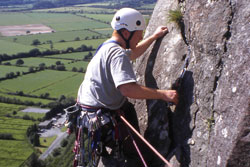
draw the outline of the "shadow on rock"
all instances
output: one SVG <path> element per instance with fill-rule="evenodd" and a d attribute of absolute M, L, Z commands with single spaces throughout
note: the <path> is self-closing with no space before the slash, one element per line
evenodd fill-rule
<path fill-rule="evenodd" d="M 161 100 L 146 100 L 148 116 L 148 126 L 146 130 L 144 135 L 147 140 L 160 152 L 165 156 L 168 160 L 175 156 L 181 166 L 189 166 L 190 162 L 190 148 L 188 144 L 188 140 L 192 135 L 192 131 L 189 125 L 191 121 L 190 108 L 193 102 L 193 92 L 194 86 L 193 73 L 190 71 L 186 71 L 178 91 L 180 98 L 179 104 L 176 107 L 173 113 L 165 102 Z M 147 87 L 158 89 L 158 86 L 155 78 L 153 75 L 153 71 L 155 63 L 155 60 L 163 38 L 161 38 L 156 41 L 148 59 L 145 75 L 145 83 Z M 152 154 L 151 159 L 150 166 L 159 167 L 165 166 L 164 164 L 159 158 Z"/>
<path fill-rule="evenodd" d="M 191 116 L 190 112 L 190 108 L 193 102 L 193 92 L 194 86 L 193 73 L 190 71 L 186 71 L 186 72 L 182 80 L 182 83 L 179 89 L 179 99 L 180 99 L 179 103 L 176 107 L 174 112 L 169 112 L 168 117 L 169 115 L 169 134 L 171 141 L 171 143 L 167 158 L 167 159 L 171 159 L 174 155 L 180 164 L 180 166 L 184 167 L 189 166 L 190 162 L 190 147 L 188 141 L 191 138 L 192 134 L 192 129 L 190 129 Z"/>

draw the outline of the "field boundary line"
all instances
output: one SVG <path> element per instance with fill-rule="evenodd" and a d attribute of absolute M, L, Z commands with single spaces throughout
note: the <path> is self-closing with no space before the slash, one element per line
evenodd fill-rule
<path fill-rule="evenodd" d="M 30 94 L 38 91 L 53 85 L 58 84 L 56 83 L 61 82 L 67 79 L 72 78 L 77 75 L 79 74 L 77 73 L 78 74 L 74 74 L 68 77 L 64 78 L 60 80 L 58 80 L 55 82 L 53 82 L 49 84 L 39 88 L 27 93 L 28 94 Z"/>

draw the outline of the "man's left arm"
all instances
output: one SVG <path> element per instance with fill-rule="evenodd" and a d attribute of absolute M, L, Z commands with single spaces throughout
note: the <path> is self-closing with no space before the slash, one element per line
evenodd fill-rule
<path fill-rule="evenodd" d="M 154 33 L 154 34 L 138 43 L 138 44 L 135 49 L 133 49 L 131 54 L 130 57 L 131 60 L 134 60 L 142 55 L 151 44 L 157 39 L 163 36 L 168 33 L 168 28 L 165 26 L 161 26 L 159 27 L 158 27 Z"/>

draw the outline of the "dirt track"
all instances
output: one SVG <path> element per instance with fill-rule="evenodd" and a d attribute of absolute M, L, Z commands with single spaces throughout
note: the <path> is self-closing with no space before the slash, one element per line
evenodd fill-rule
<path fill-rule="evenodd" d="M 0 32 L 2 36 L 10 36 L 25 35 L 34 34 L 45 33 L 49 33 L 54 32 L 54 30 L 47 26 L 42 24 L 28 24 L 26 25 L 21 25 L 5 26 L 0 26 Z"/>

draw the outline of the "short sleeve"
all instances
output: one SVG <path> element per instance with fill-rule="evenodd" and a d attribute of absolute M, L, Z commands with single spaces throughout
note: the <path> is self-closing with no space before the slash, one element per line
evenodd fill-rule
<path fill-rule="evenodd" d="M 136 82 L 136 78 L 133 70 L 132 65 L 130 62 L 129 57 L 125 54 L 124 54 L 112 58 L 110 65 L 111 74 L 116 88 L 121 85 L 124 84 L 129 83 Z"/>

